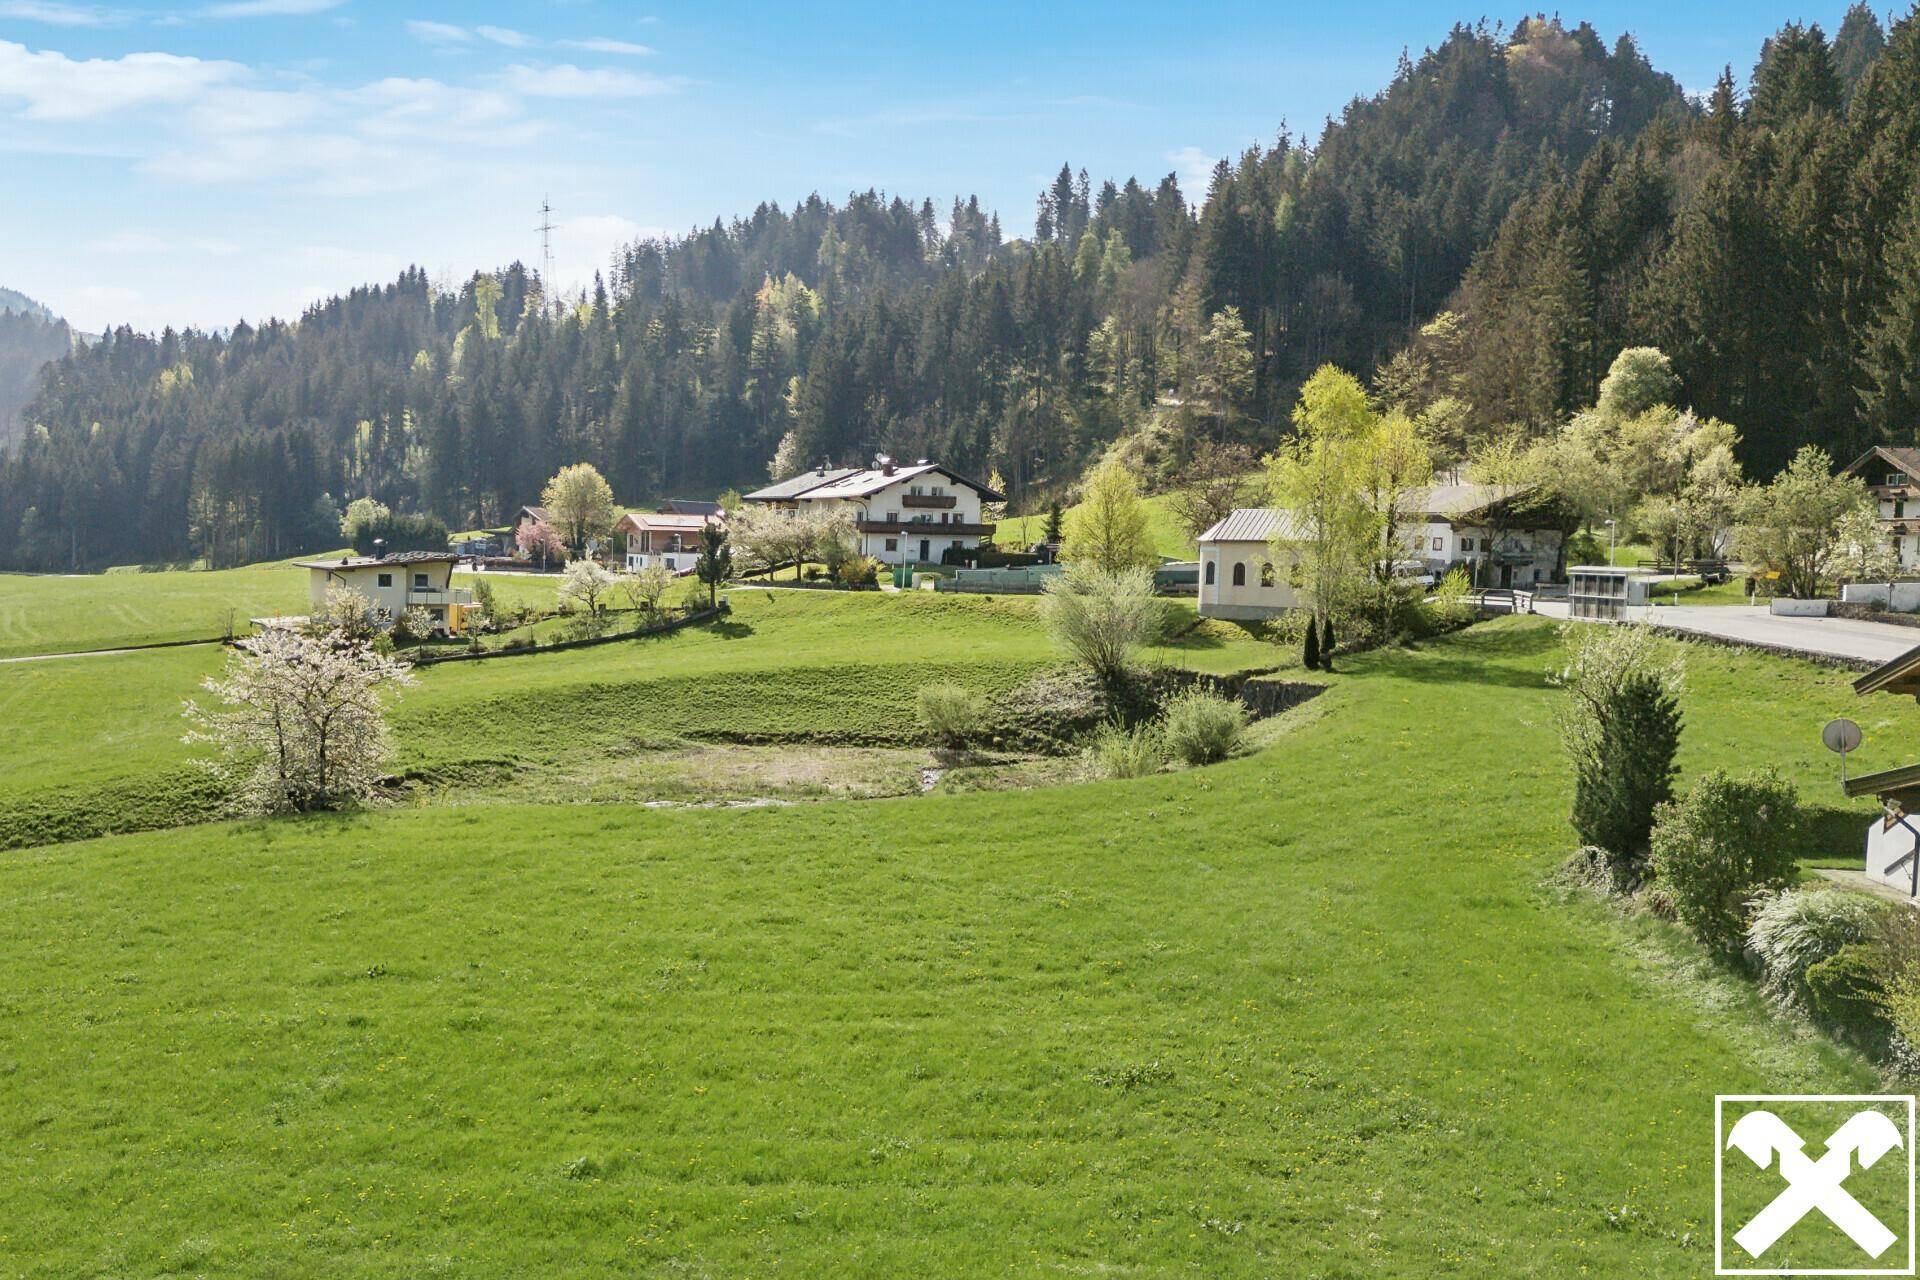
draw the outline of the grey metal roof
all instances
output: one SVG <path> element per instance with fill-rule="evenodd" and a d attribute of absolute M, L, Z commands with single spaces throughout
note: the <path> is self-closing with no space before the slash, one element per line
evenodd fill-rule
<path fill-rule="evenodd" d="M 859 468 L 814 468 L 743 496 L 747 501 L 769 501 L 793 499 L 805 492 L 831 484 L 858 473 Z"/>
<path fill-rule="evenodd" d="M 1235 510 L 1202 533 L 1197 540 L 1201 543 L 1218 542 L 1252 542 L 1265 543 L 1277 538 L 1297 538 L 1302 536 L 1302 525 L 1293 511 L 1274 508 L 1241 508 Z"/>
<path fill-rule="evenodd" d="M 314 569 L 326 569 L 330 570 L 423 563 L 456 562 L 462 557 L 452 552 L 407 551 L 382 557 L 362 556 L 352 556 L 329 560 L 296 561 L 294 566 Z"/>

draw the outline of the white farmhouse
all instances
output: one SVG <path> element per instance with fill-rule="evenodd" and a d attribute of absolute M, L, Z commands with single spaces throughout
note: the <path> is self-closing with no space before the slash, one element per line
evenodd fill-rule
<path fill-rule="evenodd" d="M 996 525 L 983 521 L 983 503 L 1004 501 L 1004 495 L 954 471 L 926 460 L 907 466 L 883 458 L 868 469 L 818 468 L 746 495 L 744 500 L 790 511 L 828 504 L 847 508 L 853 513 L 860 553 L 886 564 L 939 564 L 950 548 L 973 550 L 992 537 Z"/>
<path fill-rule="evenodd" d="M 1274 540 L 1299 537 L 1293 513 L 1273 508 L 1238 508 L 1199 536 L 1198 612 L 1203 616 L 1242 620 L 1271 618 L 1305 603 L 1297 575 L 1297 562 L 1291 557 L 1275 555 Z"/>
<path fill-rule="evenodd" d="M 1901 569 L 1910 571 L 1920 567 L 1920 448 L 1909 446 L 1875 446 L 1843 469 L 1842 474 L 1857 476 L 1865 482 L 1876 504 L 1880 529 L 1897 558 Z"/>
<path fill-rule="evenodd" d="M 1534 502 L 1532 487 L 1512 488 L 1478 484 L 1442 484 L 1408 494 L 1403 509 L 1408 510 L 1412 558 L 1436 577 L 1456 568 L 1464 568 L 1473 582 L 1482 586 L 1529 587 L 1551 580 L 1559 562 L 1564 525 L 1556 504 Z"/>

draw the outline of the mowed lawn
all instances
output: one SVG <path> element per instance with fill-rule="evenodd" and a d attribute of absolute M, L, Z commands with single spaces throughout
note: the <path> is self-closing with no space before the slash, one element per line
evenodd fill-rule
<path fill-rule="evenodd" d="M 229 622 L 244 635 L 251 617 L 306 613 L 309 606 L 308 573 L 289 562 L 271 562 L 224 570 L 121 571 L 71 576 L 0 574 L 0 658 L 216 639 L 226 636 Z M 499 574 L 488 578 L 501 605 L 524 603 L 551 608 L 557 591 L 558 577 Z M 455 586 L 471 586 L 475 575 L 456 574 Z"/>
<path fill-rule="evenodd" d="M 736 587 L 729 619 L 669 634 L 578 650 L 443 664 L 419 671 L 420 685 L 400 696 L 394 717 L 402 770 L 423 772 L 549 763 L 615 753 L 664 735 L 709 740 L 898 745 L 916 740 L 915 700 L 920 684 L 953 679 L 989 692 L 1002 691 L 1060 657 L 1040 625 L 1035 599 L 926 594 L 838 593 Z M 224 650 L 205 646 L 0 665 L 0 718 L 10 725 L 8 786 L 0 791 L 0 847 L 168 825 L 212 816 L 219 797 L 183 742 L 182 704 L 224 660 Z M 1282 663 L 1291 657 L 1231 625 L 1205 621 L 1151 655 L 1154 660 L 1219 672 Z"/>
<path fill-rule="evenodd" d="M 1206 770 L 1037 791 L 735 811 L 497 807 L 232 824 L 15 852 L 0 860 L 0 1188 L 0 1272 L 10 1275 L 717 1275 L 1698 1276 L 1711 1268 L 1713 1093 L 1865 1091 L 1872 1076 L 1850 1057 L 1771 1022 L 1744 987 L 1694 975 L 1668 932 L 1539 887 L 1567 847 L 1566 780 L 1554 736 L 1556 632 L 1539 620 L 1513 618 L 1418 651 L 1357 658 L 1267 751 Z M 1817 796 L 1831 781 L 1815 739 L 1842 677 L 1782 660 L 1692 649 L 1686 765 L 1783 763 Z M 1869 737 L 1913 734 L 1913 707 L 1862 703 Z"/>

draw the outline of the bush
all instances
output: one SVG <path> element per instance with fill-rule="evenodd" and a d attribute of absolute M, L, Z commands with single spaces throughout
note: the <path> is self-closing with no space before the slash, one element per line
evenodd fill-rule
<path fill-rule="evenodd" d="M 1845 944 L 1833 954 L 1810 965 L 1804 975 L 1806 1008 L 1823 1023 L 1859 1035 L 1883 1033 L 1888 1026 L 1884 1008 L 1887 952 L 1877 941 Z"/>
<path fill-rule="evenodd" d="M 1617 891 L 1636 888 L 1642 878 L 1656 808 L 1670 800 L 1681 726 L 1677 697 L 1681 678 L 1675 659 L 1647 625 L 1581 626 L 1575 633 L 1574 656 L 1555 680 L 1572 695 L 1562 716 L 1563 742 L 1576 771 L 1572 821 L 1582 844 L 1606 849 Z"/>
<path fill-rule="evenodd" d="M 400 644 L 418 643 L 434 636 L 443 629 L 442 625 L 434 622 L 425 609 L 415 606 L 408 609 L 395 619 L 390 633 L 395 643 Z"/>
<path fill-rule="evenodd" d="M 1747 928 L 1747 941 L 1762 963 L 1768 988 L 1780 998 L 1803 1005 L 1808 1005 L 1807 972 L 1849 945 L 1867 942 L 1876 935 L 1884 904 L 1868 896 L 1827 886 L 1787 890 L 1762 903 Z"/>
<path fill-rule="evenodd" d="M 957 684 L 941 683 L 922 686 L 918 692 L 918 714 L 922 726 L 936 745 L 951 749 L 963 749 L 983 735 L 987 712 L 983 699 L 971 690 Z"/>
<path fill-rule="evenodd" d="M 1074 565 L 1043 583 L 1042 615 L 1057 642 L 1079 660 L 1104 683 L 1121 682 L 1133 664 L 1139 649 L 1162 638 L 1166 612 L 1153 595 L 1151 570 L 1131 568 L 1112 573 L 1083 563 Z"/>
<path fill-rule="evenodd" d="M 1206 765 L 1225 759 L 1239 747 L 1248 719 L 1246 708 L 1240 704 L 1200 690 L 1192 690 L 1172 700 L 1165 713 L 1163 731 L 1166 748 L 1171 755 L 1189 765 Z"/>
<path fill-rule="evenodd" d="M 1711 948 L 1723 952 L 1736 952 L 1744 941 L 1748 899 L 1765 890 L 1783 888 L 1792 880 L 1803 818 L 1792 786 L 1771 771 L 1738 779 L 1718 769 L 1702 777 L 1682 800 L 1661 806 L 1652 835 L 1652 872 L 1672 896 L 1677 917 Z"/>
<path fill-rule="evenodd" d="M 872 588 L 876 586 L 876 576 L 880 567 L 879 562 L 869 556 L 857 554 L 835 565 L 833 572 L 834 580 L 844 586 L 855 588 Z"/>
<path fill-rule="evenodd" d="M 1094 733 L 1086 752 L 1089 766 L 1096 775 L 1105 778 L 1138 778 L 1157 772 L 1165 762 L 1165 753 L 1159 730 L 1151 725 L 1138 725 L 1130 728 L 1118 721 L 1110 721 Z"/>

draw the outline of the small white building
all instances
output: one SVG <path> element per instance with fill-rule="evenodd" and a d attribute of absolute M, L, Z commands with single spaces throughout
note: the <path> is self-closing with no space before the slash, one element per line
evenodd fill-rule
<path fill-rule="evenodd" d="M 356 591 L 393 620 L 413 608 L 421 608 L 438 627 L 452 633 L 463 629 L 465 610 L 473 604 L 470 590 L 451 588 L 451 575 L 459 557 L 452 553 L 406 552 L 381 557 L 345 556 L 335 559 L 294 562 L 309 572 L 310 608 L 317 614 L 324 609 L 328 592 L 337 587 Z"/>
<path fill-rule="evenodd" d="M 1270 508 L 1238 508 L 1199 536 L 1198 612 L 1203 616 L 1239 620 L 1268 619 L 1305 604 L 1295 558 L 1275 553 L 1274 540 L 1298 538 L 1299 532 L 1292 512 Z"/>
<path fill-rule="evenodd" d="M 1004 501 L 1004 495 L 953 470 L 924 460 L 908 466 L 882 458 L 872 468 L 851 470 L 822 467 L 746 495 L 745 500 L 791 511 L 827 504 L 848 508 L 853 514 L 860 553 L 884 564 L 941 564 L 950 548 L 974 549 L 992 538 L 996 525 L 984 521 L 983 504 Z"/>

